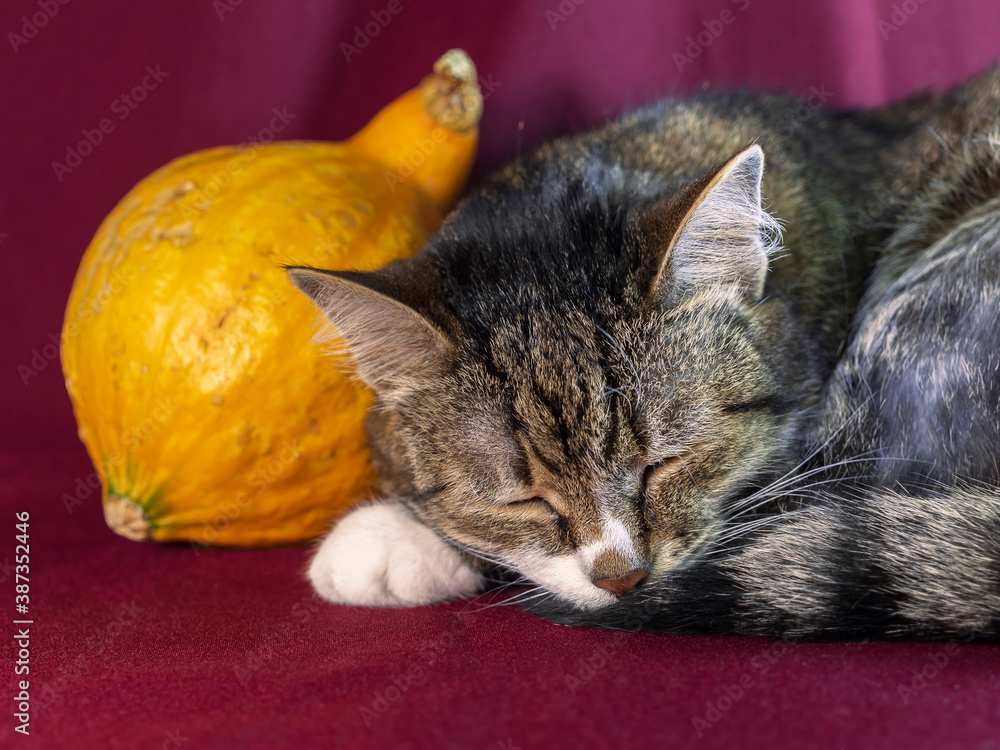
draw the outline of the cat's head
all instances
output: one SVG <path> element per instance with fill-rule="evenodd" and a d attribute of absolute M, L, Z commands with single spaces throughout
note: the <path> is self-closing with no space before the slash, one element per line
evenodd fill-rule
<path fill-rule="evenodd" d="M 346 344 L 358 375 L 379 397 L 368 420 L 373 453 L 386 494 L 404 496 L 418 517 L 454 543 L 511 568 L 580 607 L 596 607 L 627 593 L 648 574 L 670 569 L 713 531 L 721 508 L 751 482 L 781 448 L 789 421 L 786 397 L 771 353 L 784 306 L 764 299 L 765 275 L 777 235 L 776 223 L 761 207 L 762 150 L 755 144 L 706 174 L 667 182 L 596 162 L 561 174 L 536 163 L 514 168 L 462 204 L 420 256 L 368 273 L 289 268 L 293 282 L 323 309 Z"/>

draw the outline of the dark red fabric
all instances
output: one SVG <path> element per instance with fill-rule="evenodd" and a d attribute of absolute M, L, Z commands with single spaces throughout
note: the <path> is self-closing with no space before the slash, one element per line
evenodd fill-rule
<path fill-rule="evenodd" d="M 1000 747 L 1000 656 L 995 648 L 931 644 L 794 646 L 763 641 L 604 633 L 553 626 L 507 607 L 468 602 L 412 610 L 378 611 L 319 605 L 302 579 L 306 550 L 216 551 L 130 543 L 105 529 L 95 493 L 67 513 L 63 493 L 83 495 L 92 469 L 78 444 L 55 352 L 65 301 L 81 253 L 104 215 L 138 179 L 175 156 L 212 145 L 243 142 L 268 124 L 274 107 L 294 116 L 281 138 L 340 138 L 353 132 L 384 103 L 416 82 L 445 48 L 461 45 L 475 58 L 488 94 L 478 175 L 550 135 L 591 125 L 627 106 L 709 85 L 799 92 L 838 107 L 879 102 L 961 80 L 996 60 L 1000 6 L 991 0 L 829 0 L 823 3 L 753 0 L 476 2 L 399 0 L 398 13 L 367 42 L 354 30 L 386 15 L 390 2 L 193 1 L 156 3 L 6 0 L 0 8 L 0 258 L 0 520 L 4 518 L 0 578 L 14 612 L 14 511 L 31 512 L 31 738 L 13 733 L 14 675 L 7 671 L 0 745 L 46 748 L 514 747 Z M 53 169 L 105 117 L 115 126 L 69 173 Z M 156 84 L 133 109 L 118 99 L 145 81 Z M 4 637 L 5 666 L 17 658 L 13 639 Z"/>

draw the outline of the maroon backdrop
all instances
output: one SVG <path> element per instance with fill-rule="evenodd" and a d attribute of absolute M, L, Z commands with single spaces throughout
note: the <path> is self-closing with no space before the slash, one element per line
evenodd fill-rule
<path fill-rule="evenodd" d="M 357 130 L 381 105 L 416 82 L 444 49 L 463 46 L 478 64 L 487 97 L 477 175 L 551 135 L 592 125 L 626 107 L 708 86 L 794 91 L 834 107 L 875 104 L 925 88 L 951 85 L 997 60 L 1000 5 L 992 0 L 828 0 L 822 3 L 754 0 L 484 2 L 208 0 L 160 3 L 66 0 L 5 0 L 0 11 L 0 254 L 0 504 L 6 537 L 0 543 L 0 588 L 14 610 L 14 511 L 31 512 L 30 738 L 14 733 L 15 676 L 7 672 L 0 742 L 6 747 L 465 747 L 492 748 L 632 745 L 722 747 L 1000 747 L 1000 656 L 990 647 L 923 645 L 793 646 L 763 641 L 627 635 L 558 628 L 508 608 L 462 603 L 407 611 L 375 611 L 317 606 L 301 576 L 305 550 L 213 551 L 130 543 L 106 531 L 95 495 L 83 498 L 92 470 L 78 441 L 54 346 L 78 259 L 104 215 L 138 179 L 180 153 L 246 140 L 267 124 L 275 108 L 288 114 L 282 138 L 341 138 Z M 112 127 L 79 159 L 68 153 L 107 117 Z M 5 636 L 4 657 L 18 657 L 13 640 Z M 370 38 L 363 29 L 373 19 L 385 21 Z M 66 512 L 64 494 L 84 500 Z"/>

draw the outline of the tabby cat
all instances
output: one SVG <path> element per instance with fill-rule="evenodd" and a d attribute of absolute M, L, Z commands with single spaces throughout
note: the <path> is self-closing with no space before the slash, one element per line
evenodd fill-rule
<path fill-rule="evenodd" d="M 289 267 L 292 281 L 326 312 L 361 378 L 378 396 L 367 423 L 383 497 L 346 515 L 322 542 L 308 572 L 316 591 L 330 601 L 358 605 L 414 605 L 470 595 L 503 580 L 531 581 L 528 607 L 562 623 L 683 633 L 724 633 L 811 639 L 999 639 L 1000 628 L 1000 73 L 992 72 L 952 91 L 866 112 L 828 114 L 779 96 L 715 95 L 646 108 L 589 134 L 557 140 L 501 170 L 462 202 L 419 256 L 368 273 Z"/>

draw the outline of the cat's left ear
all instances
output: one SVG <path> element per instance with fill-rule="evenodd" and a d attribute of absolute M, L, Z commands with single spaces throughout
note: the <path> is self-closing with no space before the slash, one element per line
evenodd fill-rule
<path fill-rule="evenodd" d="M 414 380 L 439 374 L 447 367 L 452 351 L 449 339 L 441 329 L 416 309 L 421 287 L 418 270 L 405 279 L 388 268 L 373 272 L 329 271 L 305 267 L 285 267 L 292 283 L 310 298 L 326 315 L 347 347 L 346 352 L 350 357 L 361 380 L 378 393 L 391 391 Z"/>
<path fill-rule="evenodd" d="M 780 225 L 761 205 L 761 187 L 764 165 L 764 155 L 760 145 L 754 144 L 735 155 L 719 167 L 691 184 L 669 204 L 654 209 L 646 218 L 643 229 L 658 252 L 652 254 L 646 276 L 648 292 L 678 297 L 706 284 L 736 286 L 742 289 L 748 302 L 762 298 L 769 257 L 780 241 Z"/>

